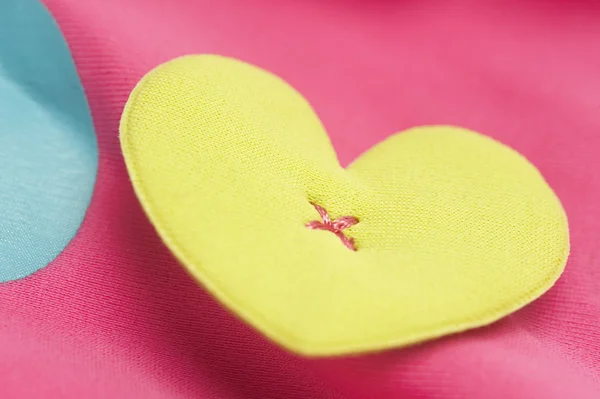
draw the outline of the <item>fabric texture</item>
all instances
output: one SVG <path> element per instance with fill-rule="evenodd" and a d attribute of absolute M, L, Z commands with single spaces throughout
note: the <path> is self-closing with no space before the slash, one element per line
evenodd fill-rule
<path fill-rule="evenodd" d="M 38 0 L 4 0 L 0 7 L 0 111 L 0 283 L 25 277 L 45 266 L 60 254 L 78 230 L 91 199 L 96 176 L 98 158 L 95 135 L 87 103 L 71 55 L 58 27 L 51 15 Z"/>
<path fill-rule="evenodd" d="M 143 206 L 163 240 L 195 277 L 236 313 L 287 348 L 308 355 L 336 355 L 392 348 L 491 323 L 530 302 L 548 289 L 562 272 L 569 249 L 567 221 L 559 201 L 535 168 L 520 155 L 497 142 L 460 128 L 443 126 L 419 127 L 386 139 L 343 170 L 317 116 L 301 95 L 279 78 L 263 70 L 231 58 L 207 55 L 182 57 L 159 66 L 143 78 L 129 98 L 121 122 L 121 142 L 128 170 Z M 306 226 L 316 212 L 313 204 L 319 204 L 335 218 L 350 214 L 359 221 L 345 232 L 353 238 L 358 251 L 349 251 L 332 232 L 308 230 Z"/>
<path fill-rule="evenodd" d="M 90 104 L 99 146 L 99 169 L 94 194 L 83 224 L 71 244 L 49 265 L 26 279 L 0 284 L 0 383 L 2 398 L 53 398 L 366 399 L 447 399 L 470 398 L 501 399 L 597 399 L 600 395 L 600 252 L 600 179 L 598 94 L 600 90 L 600 5 L 594 1 L 504 2 L 334 1 L 288 1 L 190 0 L 154 0 L 46 0 L 68 43 Z M 539 169 L 562 202 L 569 219 L 571 252 L 564 274 L 546 294 L 518 312 L 491 325 L 407 349 L 336 359 L 304 359 L 279 349 L 222 308 L 170 255 L 143 213 L 128 178 L 117 135 L 122 110 L 136 83 L 154 66 L 184 54 L 217 53 L 242 59 L 279 75 L 296 88 L 315 106 L 343 166 L 395 132 L 417 125 L 448 124 L 479 131 L 517 150 Z"/>

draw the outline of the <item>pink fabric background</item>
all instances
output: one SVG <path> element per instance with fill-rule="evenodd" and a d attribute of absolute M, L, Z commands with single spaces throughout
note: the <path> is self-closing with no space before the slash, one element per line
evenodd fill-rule
<path fill-rule="evenodd" d="M 93 202 L 78 236 L 52 265 L 25 279 L 0 286 L 0 397 L 7 398 L 253 398 L 261 399 L 468 398 L 600 399 L 600 85 L 600 3 L 592 1 L 482 2 L 318 0 L 296 1 L 268 0 L 45 0 L 67 37 L 86 89 L 98 133 L 100 169 Z M 117 141 L 119 115 L 130 91 L 141 76 L 159 63 L 186 53 L 216 53 L 237 57 L 275 72 L 296 87 L 311 101 L 324 122 L 344 165 L 388 135 L 414 125 L 444 123 L 472 128 L 502 141 L 525 155 L 539 168 L 562 200 L 570 220 L 573 250 L 565 273 L 554 288 L 534 304 L 491 326 L 410 349 L 345 359 L 305 360 L 283 352 L 225 311 L 186 275 L 166 250 L 143 215 L 130 186 Z"/>

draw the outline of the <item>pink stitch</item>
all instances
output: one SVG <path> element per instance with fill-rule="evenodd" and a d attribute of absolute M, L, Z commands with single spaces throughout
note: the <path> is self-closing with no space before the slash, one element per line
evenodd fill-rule
<path fill-rule="evenodd" d="M 323 221 L 312 221 L 306 224 L 306 227 L 310 229 L 321 230 L 326 230 L 330 231 L 336 235 L 349 250 L 356 251 L 354 239 L 345 236 L 342 231 L 343 230 L 352 226 L 358 223 L 358 219 L 351 216 L 343 216 L 332 221 L 329 216 L 327 211 L 322 207 L 314 203 L 311 203 L 315 208 Z"/>

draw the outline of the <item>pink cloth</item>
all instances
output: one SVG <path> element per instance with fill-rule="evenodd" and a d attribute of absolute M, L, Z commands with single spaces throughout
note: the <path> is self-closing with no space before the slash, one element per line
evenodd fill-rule
<path fill-rule="evenodd" d="M 290 1 L 282 0 L 45 0 L 69 42 L 92 108 L 100 149 L 99 176 L 92 204 L 78 237 L 54 263 L 28 278 L 0 286 L 0 395 L 4 398 L 255 398 L 259 399 L 470 398 L 600 399 L 600 115 L 600 6 L 594 1 L 500 2 L 460 2 L 325 0 Z M 417 124 L 456 124 L 490 135 L 522 152 L 540 169 L 561 199 L 570 219 L 573 250 L 565 273 L 553 289 L 531 305 L 494 325 L 409 349 L 344 359 L 306 360 L 280 350 L 224 310 L 187 276 L 161 243 L 142 212 L 130 186 L 117 140 L 119 116 L 130 91 L 143 74 L 159 63 L 187 53 L 218 53 L 251 62 L 282 76 L 310 100 L 322 118 L 344 165 L 375 143 L 398 131 Z"/>

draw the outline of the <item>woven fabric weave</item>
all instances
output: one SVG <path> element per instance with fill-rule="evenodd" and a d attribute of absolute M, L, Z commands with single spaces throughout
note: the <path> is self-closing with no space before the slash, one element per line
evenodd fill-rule
<path fill-rule="evenodd" d="M 597 108 L 600 89 L 600 12 L 596 1 L 503 2 L 341 1 L 309 1 L 243 0 L 45 0 L 70 45 L 91 109 L 99 144 L 99 170 L 94 196 L 83 224 L 73 242 L 54 262 L 26 279 L 0 285 L 0 387 L 3 398 L 286 399 L 446 399 L 469 398 L 502 399 L 597 399 L 600 395 L 600 255 L 600 183 L 600 115 Z M 299 90 L 317 110 L 344 167 L 373 145 L 412 125 L 451 124 L 482 132 L 522 153 L 540 170 L 561 201 L 569 218 L 572 251 L 566 269 L 556 285 L 534 303 L 493 325 L 404 350 L 393 350 L 375 355 L 338 359 L 305 360 L 282 351 L 220 307 L 170 255 L 143 213 L 129 181 L 117 137 L 121 112 L 134 85 L 153 67 L 181 55 L 217 53 L 248 61 L 277 74 Z"/>

